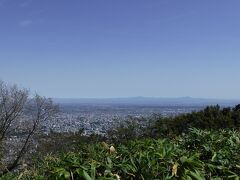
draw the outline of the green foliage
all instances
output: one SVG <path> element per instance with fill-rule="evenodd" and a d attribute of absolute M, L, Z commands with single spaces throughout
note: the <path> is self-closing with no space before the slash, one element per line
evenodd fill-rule
<path fill-rule="evenodd" d="M 240 105 L 238 105 L 233 108 L 221 108 L 217 105 L 215 106 L 209 106 L 202 110 L 198 112 L 194 112 L 180 115 L 173 117 L 163 117 L 160 115 L 155 114 L 147 118 L 130 118 L 120 123 L 115 125 L 115 127 L 108 132 L 108 136 L 112 141 L 117 142 L 125 142 L 131 139 L 131 140 L 143 138 L 159 138 L 174 137 L 184 132 L 188 132 L 189 128 L 194 128 L 210 130 L 227 129 L 233 129 L 240 130 Z"/>
<path fill-rule="evenodd" d="M 209 167 L 207 167 L 210 172 L 211 168 L 215 171 L 211 171 L 212 176 L 216 175 L 220 175 L 226 177 L 227 175 L 232 176 L 236 175 L 237 172 L 240 172 L 239 166 L 240 164 L 240 159 L 239 155 L 240 151 L 240 133 L 234 130 L 207 131 L 196 129 L 191 129 L 190 133 L 182 135 L 183 136 L 178 137 L 179 147 L 181 149 L 185 149 L 191 154 L 195 153 L 199 153 L 199 159 L 205 163 L 209 164 Z"/>
<path fill-rule="evenodd" d="M 83 129 L 81 129 L 77 132 L 63 132 L 65 133 L 51 132 L 50 134 L 46 135 L 39 135 L 37 136 L 38 142 L 38 148 L 37 155 L 40 156 L 45 155 L 50 153 L 71 152 L 77 152 L 80 147 L 81 149 L 81 146 L 84 146 L 86 142 L 90 143 L 94 143 L 105 140 L 103 136 L 95 134 L 93 134 L 90 136 L 84 136 L 83 133 Z"/>
<path fill-rule="evenodd" d="M 107 134 L 108 140 L 112 141 L 110 142 L 121 143 L 127 142 L 130 140 L 142 138 L 149 134 L 148 130 L 150 129 L 150 125 L 148 119 L 147 119 L 143 117 L 138 118 L 130 116 L 128 116 L 127 119 L 122 120 L 121 118 L 120 121 L 118 121 L 116 120 L 114 127 L 109 130 L 108 130 Z"/>
<path fill-rule="evenodd" d="M 83 179 L 87 180 L 98 179 L 183 179 L 181 180 L 190 179 L 202 180 L 207 179 L 239 179 L 240 175 L 240 133 L 233 130 L 226 130 L 214 131 L 201 130 L 193 128 L 188 133 L 178 136 L 173 139 L 145 139 L 130 141 L 123 144 L 116 144 L 112 146 L 116 147 L 110 152 L 111 145 L 104 143 L 100 143 L 86 144 L 80 148 L 78 152 L 69 152 L 56 155 L 48 155 L 40 162 L 36 162 L 32 168 L 26 173 L 21 176 L 25 179 L 34 179 L 44 177 L 44 179 Z"/>
<path fill-rule="evenodd" d="M 168 118 L 170 117 L 165 118 L 159 117 L 154 123 L 152 127 L 154 130 L 152 134 L 148 134 L 154 137 L 165 137 L 166 135 L 171 136 L 179 135 L 180 134 L 189 130 L 189 128 L 208 129 L 206 130 L 215 129 L 227 129 L 225 128 L 232 129 L 239 129 L 240 127 L 240 105 L 235 106 L 237 107 L 231 108 L 222 108 L 221 110 L 220 106 L 216 105 L 217 106 L 209 106 L 207 107 L 203 110 L 198 112 L 194 112 L 177 116 Z"/>

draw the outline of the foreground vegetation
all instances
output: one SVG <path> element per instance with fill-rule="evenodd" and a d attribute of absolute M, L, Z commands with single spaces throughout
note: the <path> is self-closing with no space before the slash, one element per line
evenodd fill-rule
<path fill-rule="evenodd" d="M 41 161 L 36 160 L 32 167 L 18 174 L 8 174 L 2 179 L 84 179 L 88 180 L 93 179 L 200 179 L 239 179 L 240 175 L 240 133 L 233 130 L 225 130 L 213 131 L 201 130 L 193 128 L 187 134 L 183 134 L 172 139 L 149 139 L 135 140 L 122 144 L 111 144 L 103 143 L 83 144 L 78 148 L 79 152 L 71 152 L 55 154 L 45 156 Z"/>

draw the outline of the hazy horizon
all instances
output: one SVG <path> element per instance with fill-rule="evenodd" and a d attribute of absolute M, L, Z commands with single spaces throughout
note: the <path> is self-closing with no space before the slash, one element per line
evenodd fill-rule
<path fill-rule="evenodd" d="M 208 99 L 202 98 L 180 97 L 176 98 L 150 97 L 124 97 L 120 98 L 53 98 L 53 102 L 60 104 L 91 105 L 125 105 L 127 106 L 132 105 L 139 106 L 137 105 L 150 106 L 200 106 L 217 105 L 217 104 L 223 107 L 226 106 L 234 106 L 240 103 L 240 99 Z"/>
<path fill-rule="evenodd" d="M 96 1 L 76 1 L 54 0 L 50 1 L 44 0 L 40 1 L 34 0 L 0 0 L 0 21 L 1 25 L 0 32 L 0 79 L 8 83 L 15 83 L 47 97 L 66 98 L 118 98 L 143 96 L 144 97 L 188 97 L 219 99 L 240 99 L 240 85 L 237 80 L 240 75 L 240 20 L 240 1 L 234 0 L 227 2 L 223 0 L 182 1 L 174 0 L 149 1 L 143 0 L 129 0 L 114 1 L 110 0 Z"/>
<path fill-rule="evenodd" d="M 146 98 L 153 99 L 200 99 L 205 100 L 203 99 L 208 100 L 240 100 L 240 98 L 212 98 L 198 97 L 184 96 L 168 97 L 152 96 L 128 96 L 130 97 L 126 96 L 120 96 L 118 97 L 51 97 L 49 98 L 58 99 L 136 99 L 134 98 L 138 99 L 139 97 L 139 99 L 143 98 L 144 100 L 144 98 L 148 99 Z"/>

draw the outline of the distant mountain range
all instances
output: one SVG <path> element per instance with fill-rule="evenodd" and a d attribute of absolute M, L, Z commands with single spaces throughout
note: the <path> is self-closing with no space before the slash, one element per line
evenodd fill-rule
<path fill-rule="evenodd" d="M 228 99 L 217 99 L 197 98 L 187 97 L 171 98 L 151 97 L 131 97 L 127 98 L 75 98 L 77 99 L 71 98 L 53 98 L 54 103 L 65 104 L 111 104 L 140 105 L 192 105 L 202 105 L 200 106 L 209 105 L 214 105 L 218 104 L 224 106 L 232 106 L 238 104 L 240 104 L 240 100 Z"/>

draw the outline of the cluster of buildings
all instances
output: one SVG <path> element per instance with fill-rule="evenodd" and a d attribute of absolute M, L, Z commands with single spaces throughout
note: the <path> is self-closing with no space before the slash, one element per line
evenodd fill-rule
<path fill-rule="evenodd" d="M 80 110 L 69 111 L 69 106 L 67 112 L 63 107 L 60 113 L 57 114 L 57 116 L 42 123 L 41 127 L 41 131 L 45 133 L 54 132 L 76 132 L 80 130 L 80 129 L 84 129 L 84 133 L 88 135 L 93 133 L 102 134 L 106 133 L 107 130 L 113 126 L 116 121 L 123 120 L 129 116 L 138 117 L 145 117 L 149 116 L 154 113 L 160 114 L 163 116 L 177 116 L 175 115 L 194 111 L 198 111 L 201 107 L 186 107 L 182 106 L 178 107 L 173 106 L 173 107 L 151 107 L 146 106 L 124 107 L 115 106 L 111 107 L 91 107 L 87 106 L 81 106 Z"/>

